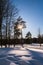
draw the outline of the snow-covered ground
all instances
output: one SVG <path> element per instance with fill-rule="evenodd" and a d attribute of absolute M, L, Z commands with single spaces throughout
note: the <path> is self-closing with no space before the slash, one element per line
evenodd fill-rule
<path fill-rule="evenodd" d="M 12 48 L 0 48 L 0 65 L 43 65 L 43 43 L 41 47 L 40 48 L 39 44 L 35 45 L 37 44 L 33 44 L 31 45 L 24 45 L 24 47 L 23 49 L 20 45 L 16 45 L 14 48 L 12 45 Z"/>

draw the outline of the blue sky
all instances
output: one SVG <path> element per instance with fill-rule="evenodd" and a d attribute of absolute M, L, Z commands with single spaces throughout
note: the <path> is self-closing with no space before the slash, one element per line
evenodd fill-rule
<path fill-rule="evenodd" d="M 22 20 L 26 21 L 26 26 L 27 28 L 23 30 L 23 36 L 25 36 L 25 35 L 29 30 L 32 34 L 32 37 L 37 37 L 38 33 L 38 29 L 40 28 L 41 32 L 42 35 L 43 33 L 43 0 L 13 0 L 16 2 L 14 2 L 16 6 L 19 10 L 19 15 L 24 19 Z"/>

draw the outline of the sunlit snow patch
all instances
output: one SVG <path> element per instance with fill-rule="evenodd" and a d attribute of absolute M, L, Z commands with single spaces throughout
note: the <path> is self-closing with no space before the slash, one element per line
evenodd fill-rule
<path fill-rule="evenodd" d="M 27 61 L 28 60 L 32 60 L 32 57 L 27 57 L 24 56 L 20 57 L 21 59 Z"/>
<path fill-rule="evenodd" d="M 16 64 L 12 62 L 11 61 L 10 65 L 18 65 Z"/>

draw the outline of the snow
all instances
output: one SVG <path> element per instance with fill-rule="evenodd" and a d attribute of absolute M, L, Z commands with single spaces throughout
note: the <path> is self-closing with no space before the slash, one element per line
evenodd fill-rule
<path fill-rule="evenodd" d="M 25 43 L 24 48 L 19 45 L 14 46 L 16 47 L 8 48 L 0 48 L 0 65 L 43 65 L 43 43 L 41 48 L 39 44 L 37 45 L 38 44 L 26 45 Z"/>

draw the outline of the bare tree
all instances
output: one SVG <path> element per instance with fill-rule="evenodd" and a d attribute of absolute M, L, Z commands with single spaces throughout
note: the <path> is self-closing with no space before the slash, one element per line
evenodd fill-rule
<path fill-rule="evenodd" d="M 2 43 L 2 23 L 4 15 L 5 9 L 5 7 L 7 0 L 0 0 L 0 35 L 1 43 Z M 2 45 L 2 44 L 1 44 L 1 45 Z"/>
<path fill-rule="evenodd" d="M 2 40 L 2 31 L 1 33 L 2 23 L 3 21 L 7 21 L 5 22 L 6 26 L 5 24 L 6 30 L 6 40 L 7 38 L 8 36 L 10 40 L 10 25 L 12 24 L 10 24 L 14 19 L 16 16 L 18 12 L 17 7 L 16 9 L 15 5 L 12 4 L 11 0 L 0 0 L 0 36 Z M 4 29 L 4 28 L 3 27 L 3 29 Z M 6 41 L 6 43 L 7 43 L 7 42 Z"/>

